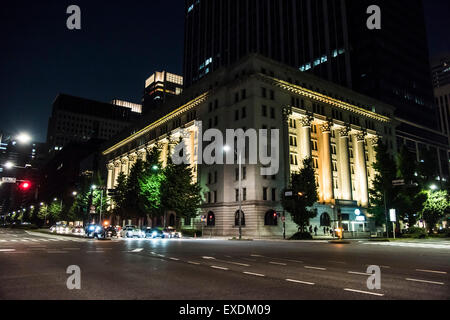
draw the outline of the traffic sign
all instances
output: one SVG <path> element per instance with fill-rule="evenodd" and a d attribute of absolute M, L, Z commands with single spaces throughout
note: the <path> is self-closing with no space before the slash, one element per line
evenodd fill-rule
<path fill-rule="evenodd" d="M 396 210 L 394 209 L 390 209 L 390 221 L 392 222 L 396 222 Z"/>
<path fill-rule="evenodd" d="M 18 181 L 17 180 L 16 178 L 7 177 L 3 177 L 2 180 L 3 183 L 10 183 L 14 184 Z"/>
<path fill-rule="evenodd" d="M 405 185 L 405 180 L 403 179 L 399 180 L 393 180 L 392 183 L 393 186 L 401 186 Z"/>

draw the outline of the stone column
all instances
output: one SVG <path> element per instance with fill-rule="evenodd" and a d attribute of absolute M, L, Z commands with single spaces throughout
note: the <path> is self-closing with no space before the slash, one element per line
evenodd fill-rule
<path fill-rule="evenodd" d="M 299 120 L 301 127 L 301 135 L 302 155 L 303 159 L 301 159 L 302 161 L 307 158 L 311 158 L 312 154 L 311 147 L 311 118 L 307 117 L 306 117 Z"/>
<path fill-rule="evenodd" d="M 322 181 L 324 201 L 327 202 L 331 202 L 332 199 L 334 199 L 333 178 L 332 164 L 331 151 L 330 140 L 331 142 L 331 135 L 332 123 L 328 122 L 321 125 L 320 127 L 322 134 L 322 148 L 321 152 L 322 156 L 322 170 L 321 168 L 322 176 Z"/>
<path fill-rule="evenodd" d="M 358 190 L 360 205 L 364 207 L 368 207 L 368 183 L 367 168 L 365 154 L 365 136 L 366 136 L 365 132 L 359 132 L 355 137 L 354 143 L 356 166 L 357 180 L 358 186 Z"/>
<path fill-rule="evenodd" d="M 107 169 L 108 173 L 107 180 L 107 188 L 109 189 L 113 189 L 114 187 L 114 164 L 112 162 L 107 164 Z"/>
<path fill-rule="evenodd" d="M 340 160 L 341 183 L 342 193 L 342 200 L 353 200 L 352 193 L 352 185 L 350 165 L 349 150 L 349 136 L 350 128 L 347 127 L 339 130 L 340 136 L 339 154 Z"/>
<path fill-rule="evenodd" d="M 130 154 L 128 158 L 129 158 L 129 166 L 128 170 L 130 171 L 132 167 L 133 167 L 137 160 L 137 154 L 135 153 L 131 153 L 133 154 Z"/>
<path fill-rule="evenodd" d="M 122 172 L 126 175 L 128 176 L 129 172 L 129 161 L 127 157 L 125 157 L 121 159 L 122 166 L 121 171 Z"/>
<path fill-rule="evenodd" d="M 139 150 L 139 152 L 137 154 L 138 159 L 139 159 L 145 162 L 146 160 L 146 155 L 147 155 L 145 151 L 146 150 Z"/>
<path fill-rule="evenodd" d="M 122 164 L 120 160 L 116 160 L 114 163 L 114 174 L 113 183 L 114 189 L 117 185 L 117 179 L 121 171 Z"/>

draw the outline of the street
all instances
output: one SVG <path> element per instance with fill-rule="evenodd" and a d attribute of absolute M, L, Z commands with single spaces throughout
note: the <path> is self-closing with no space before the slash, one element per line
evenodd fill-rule
<path fill-rule="evenodd" d="M 201 239 L 180 239 L 160 240 L 118 239 L 103 241 L 42 234 L 17 230 L 0 229 L 0 299 L 19 299 L 70 300 L 87 299 L 218 300 L 283 300 L 336 299 L 352 300 L 365 299 L 421 299 L 449 299 L 450 242 L 425 243 L 386 243 L 355 241 L 348 244 L 331 244 L 326 241 L 292 242 L 259 240 L 251 241 L 236 241 Z M 367 268 L 370 264 L 381 267 L 381 290 L 370 290 L 367 286 Z M 66 282 L 69 276 L 66 271 L 71 264 L 81 268 L 81 290 L 68 290 Z"/>

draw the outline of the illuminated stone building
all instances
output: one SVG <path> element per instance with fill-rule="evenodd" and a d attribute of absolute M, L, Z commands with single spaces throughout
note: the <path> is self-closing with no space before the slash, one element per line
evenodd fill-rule
<path fill-rule="evenodd" d="M 167 105 L 165 115 L 153 119 L 132 129 L 129 134 L 114 141 L 103 153 L 107 161 L 108 179 L 108 188 L 113 189 L 120 172 L 128 173 L 134 162 L 139 158 L 145 159 L 146 151 L 159 144 L 164 161 L 172 143 L 179 141 L 180 137 L 187 143 L 192 169 L 204 192 L 204 203 L 199 214 L 207 217 L 205 233 L 220 236 L 237 235 L 238 191 L 237 161 L 234 165 L 207 165 L 198 163 L 201 152 L 207 144 L 202 139 L 202 133 L 211 128 L 218 129 L 225 134 L 225 129 L 280 129 L 280 171 L 274 176 L 260 175 L 261 164 L 252 165 L 243 160 L 242 188 L 243 236 L 268 237 L 281 237 L 283 224 L 275 213 L 282 213 L 280 201 L 281 192 L 287 185 L 291 173 L 300 170 L 304 158 L 312 157 L 316 173 L 316 181 L 319 192 L 319 201 L 314 207 L 318 215 L 310 223 L 320 229 L 334 226 L 340 217 L 346 231 L 369 231 L 367 207 L 369 199 L 368 192 L 375 175 L 372 165 L 375 160 L 375 147 L 380 138 L 384 139 L 393 154 L 396 149 L 395 124 L 392 119 L 394 111 L 393 107 L 340 86 L 253 53 L 232 66 L 216 71 L 189 88 L 176 100 Z M 298 229 L 286 214 L 286 235 L 294 234 Z M 181 222 L 192 226 L 201 224 L 200 218 Z M 164 221 L 177 221 L 173 216 Z"/>

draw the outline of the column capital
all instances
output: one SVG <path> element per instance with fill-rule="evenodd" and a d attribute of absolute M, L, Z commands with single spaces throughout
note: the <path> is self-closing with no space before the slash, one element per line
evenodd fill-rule
<path fill-rule="evenodd" d="M 364 142 L 367 135 L 368 134 L 364 131 L 360 131 L 355 134 L 357 135 L 355 135 L 358 142 Z"/>
<path fill-rule="evenodd" d="M 141 160 L 143 160 L 146 153 L 146 151 L 144 150 L 140 150 L 139 152 L 138 150 L 137 157 Z"/>
<path fill-rule="evenodd" d="M 308 116 L 306 117 L 302 117 L 299 121 L 302 127 L 305 128 L 311 127 L 312 119 L 312 118 Z"/>
<path fill-rule="evenodd" d="M 128 156 L 130 162 L 135 162 L 137 159 L 137 154 L 135 153 L 133 153 Z"/>
<path fill-rule="evenodd" d="M 333 125 L 334 124 L 330 121 L 329 121 L 327 122 L 326 122 L 320 125 L 320 130 L 321 128 L 322 133 L 330 133 L 332 129 Z"/>
<path fill-rule="evenodd" d="M 351 130 L 351 128 L 347 126 L 346 127 L 339 129 L 339 133 L 341 138 L 348 138 L 350 134 Z"/>
<path fill-rule="evenodd" d="M 121 160 L 116 160 L 114 163 L 115 168 L 120 168 L 121 164 L 122 164 Z"/>
<path fill-rule="evenodd" d="M 129 160 L 128 157 L 124 157 L 120 160 L 121 162 L 121 163 L 125 165 L 126 164 L 127 164 Z"/>
<path fill-rule="evenodd" d="M 107 164 L 107 170 L 109 171 L 113 170 L 115 166 L 113 162 L 111 162 Z"/>
<path fill-rule="evenodd" d="M 289 117 L 293 114 L 292 106 L 283 106 L 282 113 L 283 115 L 283 119 L 285 122 L 288 121 Z"/>

